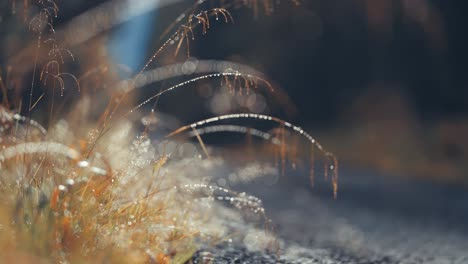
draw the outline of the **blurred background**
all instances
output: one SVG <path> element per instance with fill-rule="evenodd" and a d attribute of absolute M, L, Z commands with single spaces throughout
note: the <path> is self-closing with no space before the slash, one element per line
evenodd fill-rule
<path fill-rule="evenodd" d="M 322 1 L 311 0 L 300 2 L 299 6 L 283 1 L 270 16 L 262 13 L 255 15 L 252 10 L 244 9 L 233 11 L 235 24 L 217 25 L 206 35 L 193 42 L 191 56 L 206 59 L 225 59 L 249 65 L 262 72 L 289 96 L 289 106 L 266 110 L 276 115 L 300 124 L 311 131 L 343 161 L 360 166 L 369 167 L 405 177 L 421 177 L 439 181 L 468 182 L 468 152 L 468 80 L 465 73 L 468 56 L 467 48 L 468 42 L 463 26 L 468 22 L 464 12 L 466 4 L 459 1 L 427 0 L 412 0 Z M 158 27 L 148 29 L 146 36 L 157 36 L 150 39 L 150 43 L 160 43 L 158 37 L 168 20 L 182 9 L 183 4 L 159 11 L 151 16 Z M 188 107 L 175 114 L 191 121 L 206 117 L 207 113 L 195 113 Z M 184 95 L 164 98 L 168 112 L 172 105 L 183 100 Z M 153 50 L 149 44 L 144 58 L 148 58 Z M 138 33 L 147 30 L 139 26 Z M 231 111 L 224 108 L 221 113 Z"/>
<path fill-rule="evenodd" d="M 287 118 L 308 128 L 342 160 L 399 175 L 421 177 L 445 181 L 466 181 L 468 165 L 468 109 L 467 48 L 468 41 L 463 27 L 467 22 L 464 12 L 466 3 L 458 1 L 404 0 L 328 1 L 302 1 L 299 7 L 279 8 L 273 15 L 256 19 L 246 15 L 236 21 L 236 25 L 229 28 L 231 34 L 216 30 L 206 36 L 212 41 L 198 43 L 197 49 L 202 57 L 211 56 L 226 58 L 235 54 L 235 59 L 255 67 L 263 72 L 286 91 L 297 110 L 294 115 Z"/>

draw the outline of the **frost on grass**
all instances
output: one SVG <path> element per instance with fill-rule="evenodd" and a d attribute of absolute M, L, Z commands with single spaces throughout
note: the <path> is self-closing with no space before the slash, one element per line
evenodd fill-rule
<path fill-rule="evenodd" d="M 51 252 L 53 258 L 72 261 L 107 258 L 109 250 L 119 256 L 125 252 L 132 252 L 125 258 L 129 261 L 156 259 L 161 255 L 174 257 L 195 249 L 204 242 L 219 241 L 242 241 L 247 217 L 255 225 L 267 221 L 261 201 L 257 198 L 243 193 L 237 193 L 210 184 L 208 175 L 200 175 L 192 171 L 208 171 L 214 164 L 207 160 L 201 161 L 197 152 L 180 157 L 174 148 L 160 146 L 144 136 L 136 136 L 129 123 L 125 122 L 100 139 L 102 147 L 88 157 L 77 147 L 70 147 L 76 139 L 69 136 L 67 142 L 57 143 L 52 136 L 47 141 L 14 143 L 10 146 L 3 146 L 0 156 L 2 170 L 0 191 L 5 198 L 0 207 L 6 211 L 14 204 L 14 211 L 10 214 L 13 219 L 12 225 L 8 221 L 0 223 L 17 233 L 16 240 L 5 243 L 18 248 L 27 247 L 28 252 L 45 257 Z M 62 120 L 59 127 L 74 126 Z M 165 153 L 157 154 L 156 148 L 167 149 Z"/>
<path fill-rule="evenodd" d="M 168 28 L 162 37 L 163 42 L 139 73 L 122 82 L 109 65 L 91 57 L 102 44 L 79 45 L 84 41 L 142 11 L 142 6 L 134 5 L 119 19 L 115 14 L 124 9 L 126 1 L 110 1 L 71 20 L 67 26 L 55 30 L 54 22 L 60 7 L 51 0 L 23 1 L 27 29 L 34 41 L 18 54 L 12 54 L 11 64 L 19 69 L 10 76 L 11 68 L 0 82 L 2 101 L 0 111 L 0 248 L 7 249 L 0 261 L 21 258 L 68 263 L 84 262 L 139 263 L 184 263 L 200 248 L 227 242 L 243 244 L 251 250 L 277 250 L 278 245 L 271 222 L 260 198 L 241 191 L 230 190 L 228 185 L 250 182 L 261 176 L 278 176 L 291 163 L 295 167 L 300 153 L 309 154 L 311 171 L 313 173 L 314 151 L 323 156 L 326 173 L 331 172 L 334 196 L 337 192 L 337 162 L 334 156 L 323 148 L 313 137 L 301 128 L 281 119 L 263 114 L 243 113 L 217 116 L 181 127 L 176 119 L 158 112 L 157 103 L 162 95 L 202 81 L 218 83 L 227 90 L 226 96 L 238 99 L 240 105 L 253 94 L 268 94 L 276 92 L 267 77 L 247 66 L 227 61 L 197 60 L 190 58 L 190 43 L 200 35 L 207 34 L 218 23 L 229 23 L 234 20 L 230 10 L 242 7 L 251 9 L 257 16 L 261 10 L 268 15 L 273 11 L 274 1 L 199 1 L 182 13 Z M 244 134 L 253 145 L 252 137 L 262 140 L 266 153 L 276 157 L 273 161 L 253 160 L 229 173 L 230 160 L 205 143 L 203 137 L 223 133 Z M 92 65 L 84 68 L 80 77 L 70 73 L 71 65 L 81 58 Z M 155 91 L 139 103 L 133 94 L 144 87 Z M 265 121 L 275 124 L 273 129 L 265 131 L 255 125 Z M 21 99 L 11 96 L 11 90 L 28 91 Z M 177 78 L 178 83 L 167 88 L 162 81 Z M 86 34 L 80 31 L 73 35 L 76 25 L 88 29 Z M 175 131 L 166 135 L 158 131 L 163 127 Z M 253 125 L 235 124 L 241 120 L 254 121 Z M 45 126 L 33 118 L 38 107 L 38 114 Z M 103 6 L 113 7 L 106 16 L 103 12 Z M 69 49 L 73 45 L 81 56 L 76 56 Z M 32 72 L 28 79 L 24 75 L 29 66 Z M 156 60 L 160 60 L 157 68 L 151 69 Z M 151 102 L 152 106 L 149 115 L 146 109 Z M 218 8 L 211 8 L 212 3 L 219 4 Z M 17 2 L 12 0 L 12 4 L 15 11 Z M 68 97 L 76 97 L 70 104 Z M 28 63 L 20 62 L 26 56 Z M 28 85 L 23 79 L 32 80 Z"/>

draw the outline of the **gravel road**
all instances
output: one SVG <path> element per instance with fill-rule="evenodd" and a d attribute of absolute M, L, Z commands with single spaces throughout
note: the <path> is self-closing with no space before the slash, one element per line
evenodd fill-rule
<path fill-rule="evenodd" d="M 414 264 L 421 263 L 439 264 L 452 263 L 468 263 L 468 188 L 462 186 L 437 184 L 399 177 L 393 177 L 370 171 L 355 169 L 341 165 L 339 198 L 333 201 L 330 184 L 322 180 L 318 181 L 315 188 L 310 188 L 305 177 L 294 175 L 282 176 L 277 184 L 271 186 L 257 183 L 242 186 L 238 188 L 262 198 L 268 214 L 276 225 L 278 234 L 283 244 L 282 253 L 279 259 L 264 253 L 249 251 L 244 246 L 221 245 L 214 249 L 199 252 L 195 259 L 196 263 L 204 263 L 203 259 L 213 260 L 214 263 L 392 263 Z M 302 174 L 297 172 L 290 172 L 286 174 Z"/>

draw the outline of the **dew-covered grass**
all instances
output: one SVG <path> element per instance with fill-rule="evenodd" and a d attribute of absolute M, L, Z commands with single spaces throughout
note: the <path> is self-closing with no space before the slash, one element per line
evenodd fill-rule
<path fill-rule="evenodd" d="M 166 117 L 158 110 L 158 102 L 175 90 L 194 88 L 199 82 L 208 83 L 247 106 L 253 106 L 252 96 L 278 98 L 277 90 L 267 76 L 248 66 L 228 61 L 192 59 L 190 43 L 216 29 L 218 24 L 232 23 L 237 9 L 250 9 L 253 16 L 274 15 L 276 1 L 262 0 L 198 1 L 177 17 L 161 35 L 161 43 L 143 67 L 123 81 L 118 72 L 126 67 L 114 64 L 105 55 L 105 38 L 108 30 L 143 12 L 145 7 L 155 9 L 180 2 L 162 1 L 161 5 L 116 1 L 108 1 L 73 17 L 68 22 L 55 26 L 64 2 L 48 0 L 17 1 L 5 0 L 1 6 L 11 10 L 2 23 L 16 23 L 19 49 L 8 56 L 8 61 L 0 73 L 1 100 L 0 113 L 0 262 L 14 261 L 24 263 L 186 263 L 202 246 L 229 243 L 240 243 L 252 249 L 278 252 L 279 245 L 275 237 L 274 224 L 269 218 L 260 198 L 244 192 L 231 190 L 226 182 L 247 182 L 266 174 L 283 175 L 288 167 L 307 166 L 310 170 L 310 184 L 314 184 L 314 163 L 322 160 L 325 175 L 331 178 L 331 192 L 336 198 L 338 187 L 337 159 L 303 128 L 263 112 L 232 112 L 223 115 L 217 114 L 187 125 L 179 125 L 177 117 Z M 247 138 L 246 148 L 256 148 L 240 158 L 251 160 L 239 169 L 239 179 L 231 179 L 225 165 L 238 158 L 221 154 L 203 138 L 214 134 L 229 142 L 233 132 Z M 143 89 L 150 94 L 141 102 L 138 98 Z M 176 84 L 167 86 L 166 80 L 176 80 Z M 283 1 L 290 5 L 299 3 Z"/>

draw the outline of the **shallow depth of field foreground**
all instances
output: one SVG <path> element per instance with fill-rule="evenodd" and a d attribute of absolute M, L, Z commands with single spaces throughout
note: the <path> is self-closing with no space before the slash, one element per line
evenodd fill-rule
<path fill-rule="evenodd" d="M 340 1 L 320 0 L 95 0 L 0 0 L 0 263 L 408 263 L 468 263 L 468 159 L 468 97 L 465 70 L 467 38 L 460 28 L 460 22 L 467 22 L 461 5 L 441 0 L 363 0 Z"/>

